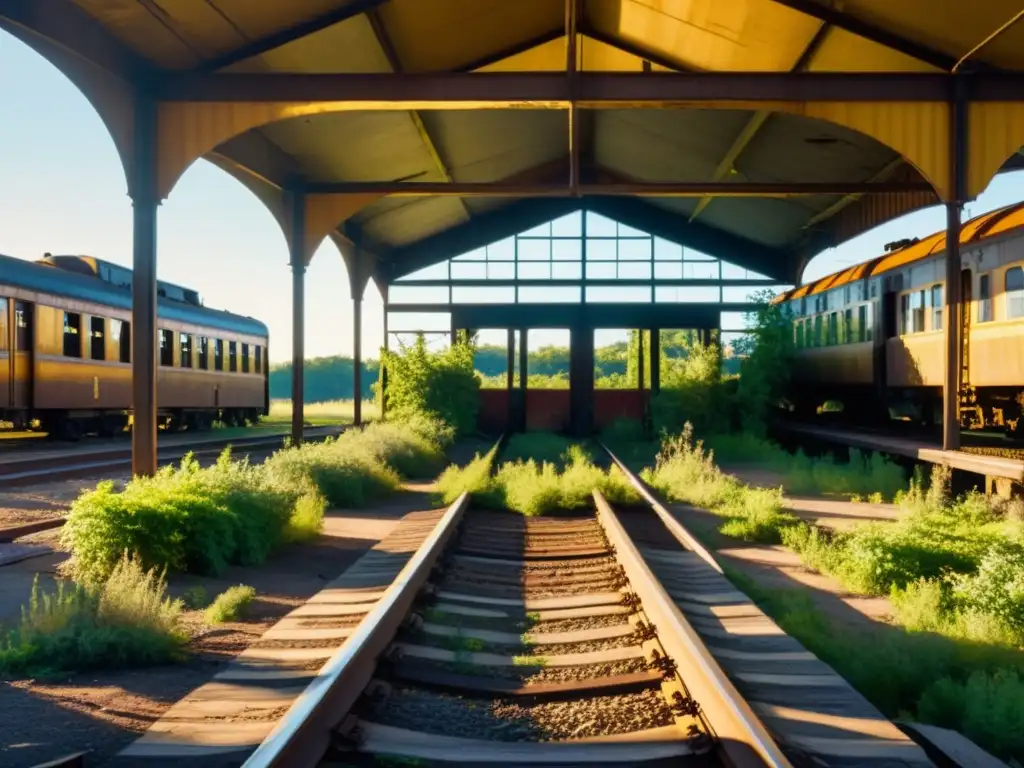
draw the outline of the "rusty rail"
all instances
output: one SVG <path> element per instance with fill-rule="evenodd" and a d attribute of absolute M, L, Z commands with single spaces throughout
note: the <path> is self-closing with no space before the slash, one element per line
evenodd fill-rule
<path fill-rule="evenodd" d="M 600 446 L 606 451 L 613 462 L 622 472 L 630 483 L 649 505 L 672 535 L 686 548 L 692 551 L 700 557 L 719 573 L 723 573 L 722 568 L 709 550 L 705 547 L 683 526 L 679 522 L 660 501 L 646 483 L 634 473 L 603 443 L 599 442 Z"/>
<path fill-rule="evenodd" d="M 657 628 L 659 641 L 678 666 L 692 698 L 700 703 L 703 716 L 717 739 L 727 763 L 734 768 L 793 768 L 760 720 L 733 685 L 679 609 L 647 565 L 604 496 L 595 488 L 593 495 L 597 509 L 597 517 L 634 592 L 640 600 L 643 610 Z"/>
<path fill-rule="evenodd" d="M 375 606 L 362 620 L 355 632 L 327 663 L 316 678 L 296 701 L 275 728 L 244 764 L 244 768 L 298 768 L 317 765 L 329 748 L 332 730 L 342 721 L 372 679 L 379 658 L 388 648 L 456 528 L 469 504 L 469 494 L 464 492 L 450 507 Z"/>

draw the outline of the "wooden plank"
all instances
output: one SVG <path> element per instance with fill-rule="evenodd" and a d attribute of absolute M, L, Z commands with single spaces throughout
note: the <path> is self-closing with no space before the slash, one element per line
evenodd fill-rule
<path fill-rule="evenodd" d="M 501 765 L 522 761 L 552 765 L 560 763 L 593 764 L 626 762 L 633 763 L 659 759 L 687 757 L 693 753 L 681 732 L 674 726 L 603 737 L 555 742 L 500 742 L 429 734 L 359 720 L 358 726 L 361 737 L 360 751 L 423 760 L 450 762 L 495 763 Z"/>
<path fill-rule="evenodd" d="M 419 629 L 425 633 L 438 636 L 471 638 L 496 644 L 518 645 L 524 643 L 539 645 L 585 642 L 631 636 L 635 629 L 628 623 L 614 626 L 568 632 L 548 633 L 514 633 L 448 625 L 425 622 Z"/>
<path fill-rule="evenodd" d="M 640 646 L 636 646 L 581 653 L 554 655 L 526 655 L 514 656 L 482 652 L 463 652 L 406 643 L 395 643 L 394 647 L 406 656 L 445 662 L 460 662 L 482 666 L 514 666 L 526 669 L 533 667 L 554 667 L 577 666 L 614 662 L 645 658 L 645 652 Z"/>
<path fill-rule="evenodd" d="M 440 590 L 436 593 L 438 598 L 447 601 L 457 601 L 507 607 L 521 607 L 528 611 L 553 610 L 571 608 L 578 608 L 607 605 L 613 605 L 621 602 L 623 593 L 615 592 L 594 593 L 543 598 L 502 598 L 477 595 L 446 590 Z"/>
<path fill-rule="evenodd" d="M 119 753 L 120 757 L 143 758 L 167 758 L 171 757 L 192 758 L 216 755 L 253 749 L 261 742 L 277 723 L 273 722 L 258 723 L 234 722 L 227 728 L 224 723 L 207 724 L 167 722 L 159 720 L 152 724 L 145 734 Z"/>
<path fill-rule="evenodd" d="M 1007 765 L 982 749 L 958 732 L 934 726 L 909 722 L 900 722 L 903 727 L 916 733 L 921 737 L 933 748 L 939 751 L 957 765 L 972 768 L 1007 768 Z"/>
<path fill-rule="evenodd" d="M 418 685 L 453 691 L 462 695 L 475 693 L 493 696 L 507 696 L 556 699 L 586 694 L 619 695 L 648 688 L 659 687 L 663 676 L 657 669 L 622 675 L 589 678 L 550 683 L 524 684 L 516 680 L 505 678 L 452 673 L 424 666 L 414 662 L 399 662 L 390 671 L 390 678 Z"/>

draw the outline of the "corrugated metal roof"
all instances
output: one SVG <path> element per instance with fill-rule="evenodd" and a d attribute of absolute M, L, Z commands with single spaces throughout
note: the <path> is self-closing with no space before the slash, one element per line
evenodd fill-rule
<path fill-rule="evenodd" d="M 507 71 L 561 70 L 565 67 L 564 0 L 390 0 L 373 8 L 373 23 L 362 0 L 68 0 L 85 10 L 128 47 L 160 69 L 192 69 L 302 25 L 326 19 L 319 27 L 228 67 L 227 72 L 428 72 L 480 68 Z M 787 72 L 801 63 L 808 71 L 877 72 L 935 71 L 935 66 L 804 13 L 779 0 L 584 0 L 579 51 L 584 71 L 666 70 Z M 554 112 L 539 116 L 505 111 L 471 114 L 343 114 L 298 118 L 256 129 L 293 160 L 298 175 L 312 181 L 495 180 L 538 172 L 568 155 L 566 114 Z M 610 171 L 628 179 L 710 181 L 749 119 L 749 112 L 681 110 L 602 111 L 589 119 L 583 139 L 586 172 Z M 699 214 L 698 224 L 737 233 L 758 243 L 806 249 L 824 229 L 831 245 L 932 199 L 926 192 L 896 196 L 796 198 L 789 200 L 717 200 Z M 771 116 L 732 165 L 742 180 L 874 180 L 891 165 L 896 153 L 872 140 L 832 125 L 779 114 Z M 956 0 L 844 0 L 840 13 L 955 60 L 1019 11 L 1019 0 L 966 3 Z M 414 205 L 381 200 L 359 215 L 383 250 L 428 237 L 440 227 L 466 220 L 467 210 L 494 210 L 499 200 L 460 201 L 461 217 L 450 203 Z M 976 61 L 1024 70 L 1024 24 L 1019 24 L 985 47 Z M 690 216 L 697 201 L 656 201 L 658 206 Z M 278 188 L 288 179 L 264 176 Z M 813 0 L 834 13 L 832 1 Z M 835 138 L 831 145 L 806 141 Z"/>

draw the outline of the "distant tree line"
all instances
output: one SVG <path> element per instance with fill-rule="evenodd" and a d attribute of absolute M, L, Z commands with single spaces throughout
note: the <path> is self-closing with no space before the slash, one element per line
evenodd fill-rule
<path fill-rule="evenodd" d="M 304 400 L 310 403 L 353 398 L 353 361 L 349 357 L 330 356 L 306 359 L 304 371 Z M 637 358 L 638 332 L 631 331 L 628 340 L 595 348 L 595 380 L 603 379 L 612 386 L 635 386 L 637 379 Z M 528 368 L 531 376 L 566 379 L 570 368 L 570 351 L 568 346 L 546 346 L 528 353 Z M 474 348 L 474 369 L 484 378 L 504 377 L 507 365 L 507 352 L 505 346 L 481 345 Z M 684 358 L 696 340 L 694 332 L 685 330 L 661 331 L 661 352 L 663 359 Z M 270 372 L 270 395 L 272 399 L 291 399 L 291 362 L 272 365 Z M 379 374 L 379 361 L 367 359 L 362 366 L 362 397 L 370 399 Z M 647 381 L 649 381 L 649 332 L 645 332 Z M 727 373 L 731 363 L 736 361 L 724 360 Z"/>

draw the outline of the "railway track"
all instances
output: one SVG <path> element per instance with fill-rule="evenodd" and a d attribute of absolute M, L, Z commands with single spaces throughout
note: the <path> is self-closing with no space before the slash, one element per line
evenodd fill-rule
<path fill-rule="evenodd" d="M 646 499 L 642 506 L 616 509 L 595 490 L 590 512 L 541 518 L 471 509 L 466 494 L 446 510 L 417 514 L 304 606 L 283 619 L 217 677 L 174 707 L 112 765 L 166 765 L 187 756 L 194 765 L 244 765 L 248 768 L 359 765 L 595 765 L 852 766 L 933 765 L 925 753 L 836 674 L 779 629 L 725 579 L 717 564 L 634 475 L 629 477 Z"/>

